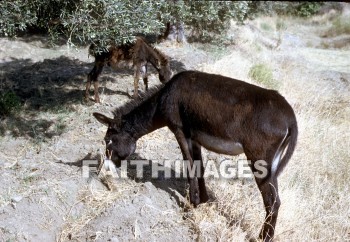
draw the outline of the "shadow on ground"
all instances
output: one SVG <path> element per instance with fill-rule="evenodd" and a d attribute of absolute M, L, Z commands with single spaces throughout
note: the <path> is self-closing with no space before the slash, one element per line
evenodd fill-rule
<path fill-rule="evenodd" d="M 68 105 L 82 102 L 87 74 L 92 70 L 93 63 L 85 63 L 76 59 L 71 59 L 64 56 L 54 59 L 45 59 L 44 61 L 34 63 L 29 59 L 12 59 L 10 62 L 0 63 L 1 72 L 0 77 L 1 82 L 0 91 L 12 90 L 17 95 L 25 106 L 26 110 L 33 111 L 54 111 L 59 110 Z M 113 68 L 105 67 L 102 74 L 112 74 L 122 76 L 133 75 L 133 69 L 123 69 L 113 70 Z M 171 69 L 176 73 L 185 70 L 184 64 L 175 60 L 171 60 Z M 106 95 L 120 94 L 127 95 L 123 91 L 107 89 Z M 111 81 L 115 81 L 114 77 L 102 76 L 100 82 Z M 151 73 L 155 73 L 154 68 L 149 68 Z"/>
<path fill-rule="evenodd" d="M 76 112 L 75 105 L 78 104 L 88 105 L 84 100 L 84 92 L 87 75 L 93 67 L 93 63 L 86 63 L 77 59 L 73 59 L 63 56 L 53 59 L 46 59 L 40 62 L 34 62 L 29 59 L 19 59 L 13 58 L 6 62 L 0 63 L 0 93 L 11 91 L 19 98 L 22 106 L 22 110 L 19 114 L 8 116 L 6 121 L 2 120 L 0 115 L 0 136 L 9 131 L 15 137 L 23 136 L 26 137 L 45 139 L 63 133 L 65 123 L 53 126 L 54 121 L 47 121 L 48 115 L 61 113 Z M 103 70 L 100 80 L 101 83 L 118 81 L 118 77 L 129 76 L 133 75 L 133 69 L 119 69 L 115 70 L 107 66 Z M 120 90 L 112 90 L 107 86 L 104 90 L 105 95 L 122 95 L 130 97 L 127 92 Z M 174 73 L 184 70 L 184 64 L 175 60 L 171 60 L 171 65 Z M 44 119 L 39 117 L 41 112 L 50 112 Z M 151 66 L 149 73 L 156 73 L 155 69 Z M 51 130 L 47 130 L 51 127 Z"/>
<path fill-rule="evenodd" d="M 0 68 L 3 70 L 0 77 L 2 81 L 1 90 L 12 90 L 20 99 L 25 106 L 26 110 L 31 111 L 54 111 L 62 108 L 68 104 L 80 103 L 82 100 L 82 92 L 81 88 L 92 65 L 78 60 L 74 60 L 67 57 L 62 56 L 55 59 L 46 59 L 43 61 L 34 63 L 28 59 L 12 59 L 11 61 L 0 64 Z"/>
<path fill-rule="evenodd" d="M 179 206 L 184 206 L 184 201 L 178 196 L 186 197 L 186 192 L 188 185 L 187 179 L 182 177 L 182 175 L 178 178 L 175 177 L 176 171 L 169 168 L 171 175 L 170 179 L 164 177 L 165 172 L 161 171 L 157 174 L 160 174 L 156 178 L 152 176 L 152 167 L 153 165 L 151 160 L 148 160 L 136 153 L 129 157 L 127 164 L 127 178 L 135 181 L 139 183 L 151 182 L 155 187 L 163 190 L 169 194 L 174 197 Z M 99 180 L 97 173 L 97 163 L 98 157 L 89 153 L 83 158 L 73 162 L 66 162 L 60 161 L 57 162 L 66 165 L 79 167 L 88 166 L 89 172 L 89 176 L 88 181 L 94 178 L 95 179 Z M 137 167 L 136 163 L 140 163 L 143 162 L 143 171 L 141 175 L 137 173 Z M 165 167 L 159 164 L 159 170 L 161 170 Z M 120 167 L 120 164 L 115 164 L 119 167 Z M 89 161 L 86 163 L 83 161 Z"/>
<path fill-rule="evenodd" d="M 21 105 L 21 110 L 11 115 L 0 117 L 0 135 L 8 133 L 16 137 L 32 138 L 42 140 L 61 134 L 65 128 L 65 124 L 57 122 L 57 117 L 51 117 L 53 112 L 54 114 L 74 112 L 76 108 L 71 104 L 77 104 L 83 101 L 82 96 L 83 92 L 82 85 L 86 79 L 86 75 L 93 65 L 62 56 L 55 59 L 46 59 L 41 62 L 34 62 L 29 59 L 17 59 L 13 58 L 6 62 L 0 63 L 0 84 L 0 93 L 13 92 L 18 98 Z"/>

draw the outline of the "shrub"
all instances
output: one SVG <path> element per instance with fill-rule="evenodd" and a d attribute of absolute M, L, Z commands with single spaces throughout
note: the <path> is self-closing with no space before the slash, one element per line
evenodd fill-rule
<path fill-rule="evenodd" d="M 322 4 L 323 3 L 315 2 L 301 2 L 293 9 L 291 9 L 291 13 L 298 16 L 303 17 L 309 17 L 317 13 L 319 10 Z"/>
<path fill-rule="evenodd" d="M 350 17 L 349 15 L 347 16 L 339 16 L 333 20 L 332 25 L 332 26 L 329 30 L 328 36 L 329 35 L 333 36 L 345 34 L 350 34 Z"/>
<path fill-rule="evenodd" d="M 289 15 L 303 17 L 309 17 L 317 13 L 322 5 L 325 3 L 321 2 L 311 2 L 305 1 L 297 2 L 277 1 L 279 2 L 269 1 L 253 1 L 249 6 L 249 11 L 251 16 L 262 15 L 271 15 L 275 14 L 280 15 Z"/>
<path fill-rule="evenodd" d="M 249 1 L 240 1 L 236 2 L 228 1 L 186 1 L 186 6 L 187 10 L 182 17 L 181 21 L 183 21 L 188 28 L 188 30 L 195 39 L 200 40 L 205 42 L 210 41 L 214 39 L 219 39 L 225 34 L 225 30 L 230 26 L 230 20 L 234 19 L 239 22 L 243 22 L 246 18 L 249 12 Z"/>
<path fill-rule="evenodd" d="M 277 88 L 277 84 L 273 78 L 273 74 L 271 69 L 270 68 L 270 67 L 265 64 L 257 64 L 253 66 L 252 66 L 248 74 L 250 78 L 254 79 L 254 80 L 263 85 L 269 88 Z"/>
<path fill-rule="evenodd" d="M 20 109 L 21 103 L 19 97 L 12 91 L 6 91 L 8 92 L 0 93 L 0 115 L 7 115 Z"/>
<path fill-rule="evenodd" d="M 266 31 L 272 31 L 273 30 L 273 26 L 272 28 L 268 23 L 261 23 L 260 26 L 260 28 Z"/>

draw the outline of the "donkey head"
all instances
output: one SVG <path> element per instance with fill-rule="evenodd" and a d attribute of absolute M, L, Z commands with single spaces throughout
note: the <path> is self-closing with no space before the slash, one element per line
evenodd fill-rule
<path fill-rule="evenodd" d="M 158 73 L 159 71 L 159 79 L 161 83 L 165 83 L 169 81 L 171 79 L 172 75 L 172 71 L 171 71 L 169 63 L 168 62 L 166 63 L 161 63 L 159 66 Z"/>
<path fill-rule="evenodd" d="M 169 81 L 173 74 L 173 73 L 170 68 L 170 65 L 168 64 L 166 65 L 161 67 L 161 69 L 159 71 L 159 79 L 161 83 L 165 83 Z"/>
<path fill-rule="evenodd" d="M 106 134 L 104 139 L 106 143 L 106 155 L 107 157 L 111 156 L 112 161 L 122 160 L 133 154 L 136 148 L 136 141 L 127 131 L 123 130 L 122 126 L 123 126 L 120 118 L 116 118 L 112 119 L 102 114 L 98 113 L 93 113 L 94 117 L 100 122 L 108 127 Z"/>

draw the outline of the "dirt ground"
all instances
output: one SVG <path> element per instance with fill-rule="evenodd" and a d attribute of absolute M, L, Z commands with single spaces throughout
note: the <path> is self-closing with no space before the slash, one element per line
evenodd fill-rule
<path fill-rule="evenodd" d="M 135 176 L 135 170 L 131 167 L 128 171 L 128 178 L 114 179 L 112 191 L 108 190 L 103 181 L 92 171 L 87 178 L 82 176 L 82 161 L 96 159 L 100 151 L 104 149 L 103 139 L 106 128 L 96 121 L 92 115 L 96 111 L 110 115 L 113 109 L 129 101 L 133 88 L 132 70 L 120 70 L 116 71 L 106 67 L 100 79 L 100 92 L 101 104 L 94 103 L 92 99 L 87 103 L 83 99 L 86 77 L 93 66 L 93 59 L 88 57 L 87 48 L 70 48 L 64 45 L 53 48 L 45 46 L 45 37 L 34 36 L 15 39 L 0 38 L 0 89 L 14 91 L 22 101 L 22 109 L 21 113 L 0 119 L 0 241 L 167 241 L 226 241 L 225 237 L 220 237 L 199 229 L 204 224 L 194 225 L 193 210 L 188 209 L 187 191 L 189 190 L 185 179 L 156 179 L 151 177 L 151 171 L 146 167 L 144 178 L 140 179 Z M 255 27 L 259 24 L 253 24 L 231 30 L 233 41 L 227 46 L 216 48 L 198 44 L 190 44 L 178 45 L 166 43 L 161 44 L 157 47 L 170 57 L 172 69 L 175 73 L 187 69 L 205 70 L 231 76 L 234 71 L 237 78 L 247 78 L 248 69 L 254 62 L 254 51 L 248 52 L 247 45 L 266 50 L 259 58 L 267 60 L 272 56 L 280 61 L 281 65 L 294 58 L 304 58 L 308 66 L 301 67 L 315 72 L 328 70 L 323 75 L 343 83 L 345 88 L 349 88 L 349 45 L 345 46 L 333 61 L 328 57 L 338 50 L 319 50 L 320 38 L 306 39 L 294 32 L 284 32 L 280 43 L 277 35 L 266 35 Z M 164 127 L 138 140 L 136 153 L 129 159 L 134 160 L 181 160 L 182 156 L 172 133 Z M 249 193 L 257 197 L 257 203 L 262 203 L 253 181 L 248 181 L 244 184 L 239 181 L 232 181 L 232 185 L 248 187 Z M 237 241 L 243 241 L 255 236 L 260 227 L 255 227 L 253 235 L 246 231 L 244 224 L 237 227 L 241 234 Z M 222 160 L 226 157 L 204 150 L 205 159 Z M 209 181 L 210 201 L 217 201 L 217 193 Z M 150 86 L 159 85 L 155 72 L 151 69 Z M 233 224 L 229 217 L 222 213 L 216 216 L 226 224 Z M 233 65 L 226 65 L 228 59 L 237 59 L 241 64 L 238 69 Z M 292 95 L 291 103 L 297 110 L 299 106 L 297 97 Z M 274 70 L 275 78 L 282 77 L 282 73 Z M 307 48 L 311 40 L 315 49 Z M 248 207 L 254 202 L 242 201 Z M 290 72 L 297 72 L 301 64 Z M 333 43 L 330 37 L 327 43 Z M 261 46 L 254 46 L 253 41 Z M 140 81 L 140 91 L 143 87 Z"/>

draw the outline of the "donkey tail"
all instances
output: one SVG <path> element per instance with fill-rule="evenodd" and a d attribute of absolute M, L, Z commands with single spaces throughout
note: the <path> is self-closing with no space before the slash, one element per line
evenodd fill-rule
<path fill-rule="evenodd" d="M 287 149 L 284 154 L 279 163 L 275 171 L 276 178 L 282 171 L 287 164 L 290 159 L 291 158 L 294 151 L 297 143 L 298 131 L 298 127 L 296 122 L 294 122 L 288 129 L 287 137 L 284 140 L 278 152 L 282 152 L 282 154 L 287 146 Z"/>

